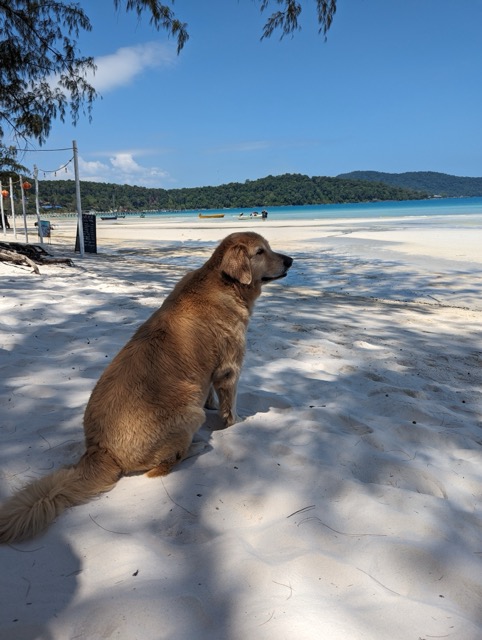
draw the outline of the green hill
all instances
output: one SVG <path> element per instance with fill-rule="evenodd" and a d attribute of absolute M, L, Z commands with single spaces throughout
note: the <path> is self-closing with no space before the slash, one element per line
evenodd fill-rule
<path fill-rule="evenodd" d="M 386 173 L 374 171 L 356 171 L 336 176 L 341 179 L 347 179 L 367 181 L 371 183 L 380 182 L 392 186 L 421 191 L 433 195 L 448 197 L 467 197 L 482 196 L 482 177 L 461 177 L 435 172 L 417 172 L 395 173 Z"/>
<path fill-rule="evenodd" d="M 112 209 L 128 211 L 157 210 L 174 210 L 240 208 L 253 209 L 273 206 L 323 204 L 393 200 L 421 199 L 427 195 L 411 189 L 360 180 L 325 177 L 311 177 L 299 174 L 286 174 L 279 176 L 269 176 L 256 180 L 248 180 L 243 183 L 231 183 L 219 186 L 178 189 L 161 189 L 122 185 L 81 181 L 82 209 L 88 210 L 106 211 Z M 50 181 L 46 180 L 39 183 L 39 198 L 44 205 L 59 207 L 69 210 L 75 210 L 75 185 L 73 180 L 59 181 Z"/>

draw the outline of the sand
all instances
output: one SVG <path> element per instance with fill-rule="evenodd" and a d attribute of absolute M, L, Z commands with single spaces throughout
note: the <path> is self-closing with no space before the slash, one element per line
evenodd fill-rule
<path fill-rule="evenodd" d="M 224 431 L 211 411 L 197 437 L 197 453 L 164 479 L 123 478 L 113 491 L 61 515 L 45 534 L 30 542 L 0 547 L 0 639 L 236 640 L 416 640 L 434 638 L 478 640 L 482 637 L 482 250 L 482 216 L 285 223 L 235 220 L 175 222 L 129 219 L 98 224 L 99 254 L 74 259 L 76 267 L 42 266 L 38 277 L 29 268 L 0 264 L 0 499 L 5 498 L 28 480 L 77 459 L 82 451 L 82 416 L 90 391 L 103 369 L 136 329 L 160 304 L 175 282 L 188 270 L 201 264 L 223 236 L 239 228 L 263 232 L 274 248 L 295 257 L 289 278 L 266 286 L 252 317 L 237 406 L 244 420 Z M 51 246 L 57 255 L 72 255 L 73 221 L 57 222 Z"/>

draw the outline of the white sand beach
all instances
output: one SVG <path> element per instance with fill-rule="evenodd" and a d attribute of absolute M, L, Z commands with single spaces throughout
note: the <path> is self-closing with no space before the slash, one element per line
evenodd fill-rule
<path fill-rule="evenodd" d="M 257 230 L 278 250 L 295 258 L 288 278 L 267 285 L 255 309 L 248 333 L 248 347 L 239 389 L 238 411 L 245 420 L 223 431 L 212 411 L 195 439 L 206 445 L 200 453 L 184 461 L 167 478 L 128 477 L 98 499 L 63 513 L 45 534 L 27 543 L 0 546 L 0 639 L 5 640 L 194 640 L 419 640 L 424 639 L 481 640 L 482 624 L 482 215 L 385 220 L 303 221 L 168 221 L 135 218 L 97 224 L 99 253 L 81 258 L 73 253 L 74 220 L 56 222 L 51 247 L 55 254 L 72 257 L 76 266 L 42 265 L 38 276 L 28 267 L 0 263 L 0 501 L 29 480 L 77 459 L 83 450 L 82 416 L 88 397 L 102 370 L 186 271 L 201 265 L 224 235 L 240 229 Z"/>

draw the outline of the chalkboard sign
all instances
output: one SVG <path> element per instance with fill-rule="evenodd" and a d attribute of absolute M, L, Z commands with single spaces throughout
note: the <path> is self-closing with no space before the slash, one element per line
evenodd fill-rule
<path fill-rule="evenodd" d="M 97 253 L 96 226 L 96 216 L 93 214 L 82 214 L 82 221 L 84 241 L 84 250 L 88 253 Z M 77 226 L 77 232 L 75 248 L 75 252 L 80 252 L 79 230 Z"/>

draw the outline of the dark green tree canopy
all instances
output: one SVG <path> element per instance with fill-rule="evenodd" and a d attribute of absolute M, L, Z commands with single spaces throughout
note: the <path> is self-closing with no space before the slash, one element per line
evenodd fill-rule
<path fill-rule="evenodd" d="M 1 0 L 0 5 L 0 32 L 2 36 L 0 43 L 0 134 L 3 138 L 5 122 L 19 136 L 36 139 L 40 143 L 44 142 L 50 130 L 52 120 L 58 117 L 64 119 L 68 103 L 75 122 L 83 101 L 91 105 L 96 91 L 85 80 L 86 71 L 95 68 L 93 58 L 79 56 L 76 39 L 81 29 L 90 30 L 91 26 L 87 17 L 77 5 L 51 2 L 36 2 L 29 0 Z M 58 87 L 52 81 L 53 77 L 58 77 Z"/>
<path fill-rule="evenodd" d="M 40 144 L 45 143 L 55 119 L 63 120 L 69 113 L 75 125 L 81 113 L 90 118 L 93 103 L 97 95 L 95 88 L 87 81 L 88 73 L 95 70 L 95 60 L 89 56 L 83 56 L 79 50 L 77 40 L 81 31 L 91 31 L 91 23 L 79 3 L 59 0 L 0 0 L 0 168 L 15 159 L 14 147 L 10 145 L 8 153 L 4 141 L 7 133 L 23 141 L 33 140 Z M 153 27 L 158 30 L 163 30 L 176 39 L 179 53 L 188 41 L 187 24 L 178 19 L 170 6 L 158 0 L 113 0 L 114 8 L 136 13 L 139 16 L 147 14 Z M 299 23 L 303 2 L 299 0 L 258 0 L 262 12 L 277 8 L 268 17 L 261 38 L 270 37 L 276 30 L 283 35 L 292 33 L 300 28 Z M 326 35 L 336 10 L 336 0 L 303 0 L 306 2 L 315 2 L 320 30 Z"/>
<path fill-rule="evenodd" d="M 208 209 L 245 208 L 259 211 L 264 208 L 283 205 L 296 206 L 311 204 L 325 204 L 355 202 L 369 202 L 375 200 L 398 200 L 419 199 L 427 197 L 427 193 L 389 185 L 379 182 L 375 183 L 366 181 L 318 176 L 311 177 L 301 174 L 285 174 L 237 183 L 190 188 L 165 189 L 82 181 L 82 204 L 86 210 L 107 211 L 113 206 L 114 194 L 116 207 L 120 210 L 126 212 L 156 210 L 168 210 L 175 211 Z M 71 180 L 41 180 L 41 205 L 58 210 L 75 211 L 75 183 Z M 34 201 L 28 204 L 30 212 L 34 213 Z"/>

